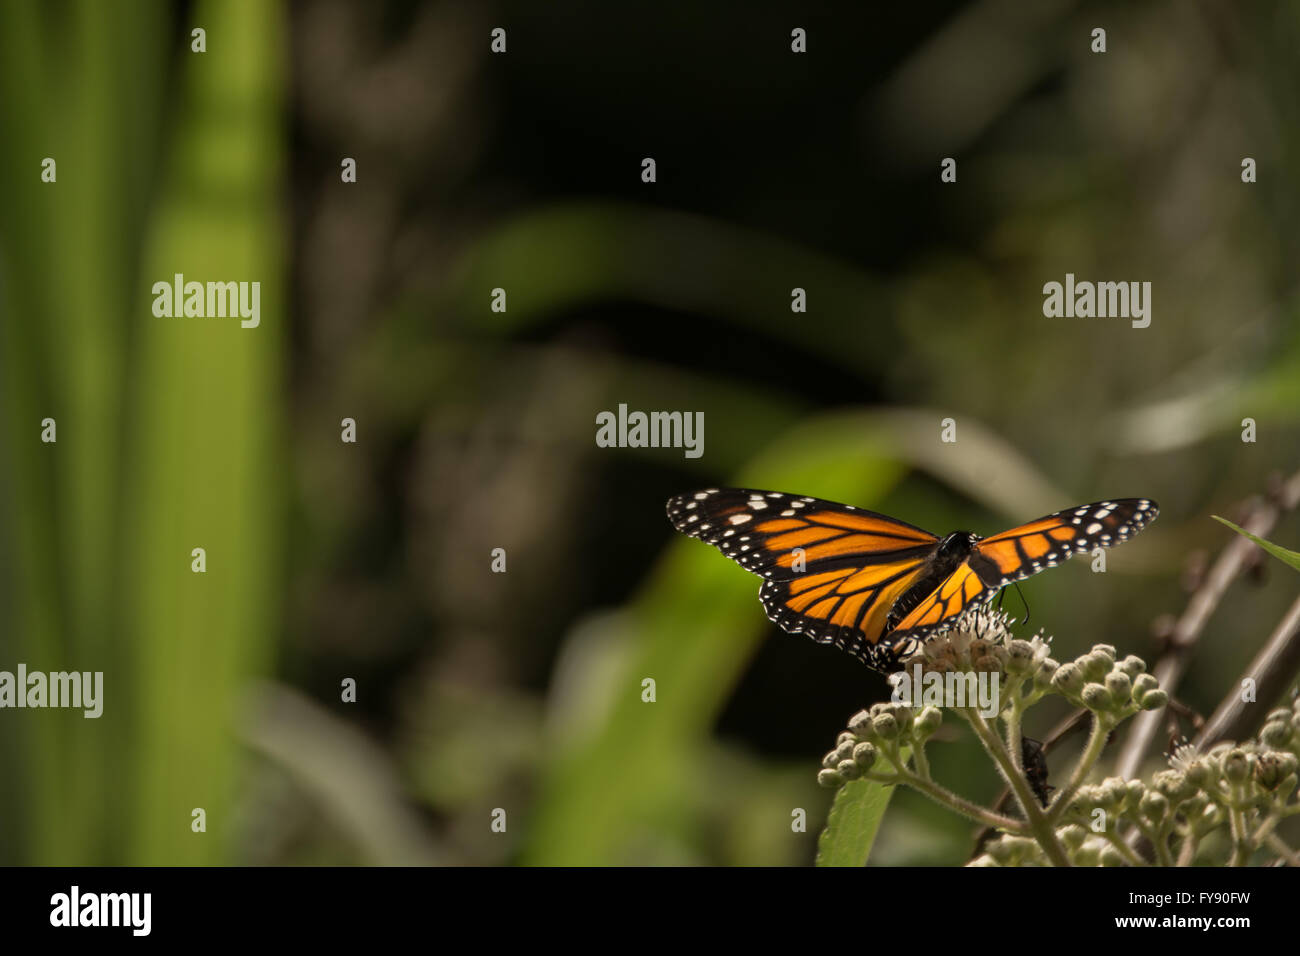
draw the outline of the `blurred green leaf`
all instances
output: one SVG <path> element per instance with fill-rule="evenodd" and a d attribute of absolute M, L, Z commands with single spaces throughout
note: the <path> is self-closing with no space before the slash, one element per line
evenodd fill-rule
<path fill-rule="evenodd" d="M 719 317 L 752 332 L 760 332 L 856 370 L 878 369 L 888 361 L 892 300 L 885 285 L 851 264 L 811 251 L 799 244 L 702 216 L 627 203 L 601 202 L 541 207 L 511 220 L 481 239 L 461 264 L 456 296 L 462 315 L 475 317 L 471 328 L 514 335 L 560 310 L 586 302 L 628 299 L 699 316 Z M 490 312 L 489 295 L 504 274 L 513 278 L 508 311 Z M 815 307 L 791 320 L 791 289 L 818 289 Z"/>

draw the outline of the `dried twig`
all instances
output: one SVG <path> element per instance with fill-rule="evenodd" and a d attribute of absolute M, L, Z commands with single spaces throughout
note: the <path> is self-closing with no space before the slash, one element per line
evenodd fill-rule
<path fill-rule="evenodd" d="M 1257 732 L 1270 705 L 1279 699 L 1300 670 L 1300 597 L 1291 606 L 1266 643 L 1247 668 L 1243 676 L 1219 705 L 1194 740 L 1201 752 L 1221 740 L 1241 740 Z M 1255 684 L 1255 699 L 1249 703 L 1242 700 L 1241 685 L 1248 678 Z"/>
<path fill-rule="evenodd" d="M 1258 548 L 1252 541 L 1236 535 L 1219 555 L 1173 628 L 1166 650 L 1153 671 L 1160 687 L 1172 696 L 1185 672 L 1191 651 L 1230 584 L 1249 564 Z M 1136 777 L 1143 760 L 1157 734 L 1163 718 L 1163 710 L 1143 712 L 1136 717 L 1117 760 L 1115 774 L 1126 780 Z M 1269 497 L 1260 501 L 1243 523 L 1245 529 L 1259 536 L 1267 535 L 1284 512 L 1294 509 L 1300 501 L 1300 472 L 1296 472 Z"/>

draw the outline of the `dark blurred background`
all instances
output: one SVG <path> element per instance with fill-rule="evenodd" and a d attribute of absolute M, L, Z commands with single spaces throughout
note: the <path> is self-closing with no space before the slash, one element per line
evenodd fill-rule
<path fill-rule="evenodd" d="M 1232 517 L 1299 464 L 1300 334 L 1297 299 L 1300 12 L 1292 4 L 980 2 L 923 5 L 447 2 L 338 3 L 9 3 L 0 8 L 0 362 L 5 410 L 0 458 L 0 668 L 104 670 L 106 713 L 0 710 L 0 861 L 22 863 L 810 863 L 830 796 L 814 784 L 819 760 L 852 713 L 887 694 L 884 679 L 838 652 L 780 632 L 761 613 L 757 579 L 668 527 L 662 506 L 669 495 L 722 482 L 827 497 L 890 513 L 933 531 L 994 532 L 1068 505 L 1124 495 L 1157 498 L 1162 518 L 1094 575 L 1083 559 L 1022 585 L 1032 631 L 1045 627 L 1060 659 L 1103 641 L 1153 662 L 1161 650 L 1152 622 L 1184 608 L 1186 569 L 1231 538 L 1209 515 Z M 1298 591 L 1290 570 L 1262 564 L 1221 603 L 1175 696 L 1204 715 L 1221 699 Z M 970 857 L 971 827 L 901 792 L 886 817 L 873 863 L 954 865 Z M 262 325 L 154 318 L 149 287 L 172 276 L 262 281 Z M 704 451 L 597 448 L 595 417 L 617 407 L 704 412 Z M 1069 272 L 1081 280 L 1152 282 L 1152 321 L 1043 317 L 1043 286 Z M 999 784 L 968 739 L 954 733 L 933 755 L 936 776 L 985 801 Z M 1292 512 L 1270 536 L 1295 549 L 1300 525 Z M 58 444 L 39 441 L 44 416 L 58 420 Z M 809 833 L 791 833 L 791 809 L 808 810 Z M 190 550 L 203 546 L 210 570 L 192 574 Z M 45 156 L 58 159 L 57 183 L 40 181 Z M 957 443 L 939 442 L 942 419 L 957 421 Z M 342 418 L 356 419 L 357 443 L 340 442 Z M 806 289 L 807 313 L 791 313 L 791 289 Z M 1257 160 L 1258 183 L 1242 183 L 1242 158 Z M 957 182 L 939 181 L 943 158 L 957 159 Z M 340 182 L 343 157 L 356 159 L 357 182 Z M 791 52 L 792 29 L 807 30 L 807 53 Z M 1031 735 L 1065 714 L 1044 706 Z M 1091 52 L 1093 28 L 1107 30 L 1107 53 Z M 506 550 L 507 573 L 491 572 L 493 548 Z M 656 679 L 657 702 L 641 702 L 643 678 Z M 1242 443 L 1243 418 L 1257 421 L 1258 441 Z"/>

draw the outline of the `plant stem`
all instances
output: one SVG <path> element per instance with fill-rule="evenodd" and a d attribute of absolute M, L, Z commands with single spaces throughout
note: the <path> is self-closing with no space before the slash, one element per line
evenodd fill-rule
<path fill-rule="evenodd" d="M 1013 764 L 1017 772 L 1023 774 L 1023 748 L 1021 728 L 1021 704 L 1019 694 L 1019 682 L 1017 682 L 1013 691 L 1012 705 L 1005 721 L 1006 727 L 1008 747 Z"/>
<path fill-rule="evenodd" d="M 992 730 L 979 712 L 970 708 L 962 708 L 957 711 L 968 721 L 988 752 L 994 759 L 1021 806 L 1031 835 L 1039 844 L 1050 862 L 1057 866 L 1071 866 L 1068 857 L 1045 814 L 1041 811 L 1025 778 L 1011 759 L 1000 736 Z"/>
<path fill-rule="evenodd" d="M 911 749 L 912 756 L 916 775 L 927 780 L 931 778 L 930 770 L 927 757 L 925 753 L 924 744 L 918 744 Z"/>
<path fill-rule="evenodd" d="M 1167 822 L 1159 827 L 1153 829 L 1139 821 L 1136 825 L 1139 831 L 1146 839 L 1151 846 L 1154 854 L 1154 860 L 1157 865 L 1169 867 L 1174 865 L 1168 844 L 1169 827 Z"/>
<path fill-rule="evenodd" d="M 1268 835 L 1267 839 L 1268 845 L 1282 856 L 1292 866 L 1300 866 L 1300 855 L 1282 840 L 1276 833 Z"/>
<path fill-rule="evenodd" d="M 1146 860 L 1141 859 L 1135 851 L 1115 831 L 1107 830 L 1100 834 L 1124 856 L 1131 866 L 1145 866 L 1149 865 Z"/>
<path fill-rule="evenodd" d="M 1242 789 L 1239 785 L 1234 785 L 1227 808 L 1229 816 L 1230 828 L 1234 849 L 1229 865 L 1235 867 L 1245 866 L 1248 862 L 1252 848 L 1247 829 L 1245 814 L 1240 805 L 1243 796 Z"/>
<path fill-rule="evenodd" d="M 1023 822 L 993 812 L 958 795 L 930 779 L 921 777 L 906 770 L 902 775 L 903 781 L 932 799 L 985 826 L 1003 830 L 1017 835 L 1026 836 L 1031 835 Z"/>
<path fill-rule="evenodd" d="M 1071 776 L 1069 783 L 1057 794 L 1047 812 L 1049 820 L 1054 824 L 1058 822 L 1068 807 L 1075 794 L 1082 785 L 1100 756 L 1110 729 L 1108 722 L 1102 720 L 1099 714 L 1094 713 L 1088 741 Z"/>

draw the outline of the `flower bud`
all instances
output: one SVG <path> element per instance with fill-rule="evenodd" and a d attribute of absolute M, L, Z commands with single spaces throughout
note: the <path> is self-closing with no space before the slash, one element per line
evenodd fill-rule
<path fill-rule="evenodd" d="M 891 705 L 888 711 L 895 718 L 898 728 L 899 735 L 909 733 L 914 723 L 915 711 L 910 705 L 899 703 Z"/>
<path fill-rule="evenodd" d="M 994 860 L 1002 866 L 1014 866 L 1018 864 L 1023 854 L 1023 849 L 1015 837 L 1005 836 L 990 843 L 987 847 L 986 852 Z"/>
<path fill-rule="evenodd" d="M 1223 772 L 1225 777 L 1230 783 L 1237 784 L 1244 782 L 1250 770 L 1250 763 L 1247 753 L 1239 748 L 1234 748 L 1223 758 Z"/>
<path fill-rule="evenodd" d="M 1157 689 L 1147 693 L 1137 702 L 1142 709 L 1148 711 L 1158 710 L 1164 707 L 1168 702 L 1168 695 L 1163 689 Z"/>
<path fill-rule="evenodd" d="M 1270 791 L 1276 789 L 1285 777 L 1296 770 L 1297 759 L 1292 753 L 1267 752 L 1258 755 L 1254 769 L 1254 777 L 1261 787 Z"/>
<path fill-rule="evenodd" d="M 1018 639 L 1010 642 L 1006 650 L 1006 660 L 1005 667 L 1008 674 L 1015 676 L 1025 676 L 1029 674 L 1034 665 L 1034 647 L 1027 641 Z"/>
<path fill-rule="evenodd" d="M 920 711 L 916 718 L 914 725 L 914 736 L 921 740 L 927 739 L 937 731 L 942 722 L 942 712 L 940 708 L 933 706 L 927 706 Z"/>
<path fill-rule="evenodd" d="M 1052 677 L 1051 682 L 1054 688 L 1068 696 L 1077 697 L 1084 687 L 1085 679 L 1081 669 L 1076 663 L 1071 662 L 1059 666 Z"/>
<path fill-rule="evenodd" d="M 1137 676 L 1133 679 L 1132 690 L 1133 699 L 1140 702 L 1141 698 L 1152 691 L 1158 689 L 1158 679 L 1153 675 L 1144 673 Z"/>
<path fill-rule="evenodd" d="M 1100 653 L 1095 647 L 1091 652 L 1080 657 L 1076 662 L 1083 673 L 1086 681 L 1098 683 L 1102 681 L 1110 669 L 1113 658 Z"/>
<path fill-rule="evenodd" d="M 1126 865 L 1126 860 L 1120 851 L 1115 847 L 1111 845 L 1106 845 L 1101 848 L 1099 855 L 1099 861 L 1102 866 L 1111 867 L 1119 867 Z"/>
<path fill-rule="evenodd" d="M 1099 865 L 1100 859 L 1100 853 L 1095 843 L 1090 841 L 1081 846 L 1073 855 L 1073 861 L 1077 866 L 1092 867 Z"/>
<path fill-rule="evenodd" d="M 1117 669 L 1111 671 L 1106 677 L 1104 682 L 1114 701 L 1126 703 L 1131 698 L 1132 690 L 1132 682 L 1127 674 Z"/>
<path fill-rule="evenodd" d="M 1100 785 L 1102 796 L 1102 806 L 1116 812 L 1121 810 L 1128 796 L 1128 789 L 1125 781 L 1117 777 L 1105 778 Z"/>
<path fill-rule="evenodd" d="M 842 777 L 834 770 L 830 769 L 823 769 L 818 774 L 817 781 L 820 786 L 831 789 L 840 787 L 844 781 Z"/>
<path fill-rule="evenodd" d="M 1288 721 L 1278 720 L 1270 720 L 1261 730 L 1259 736 L 1260 741 L 1269 746 L 1276 749 L 1283 749 L 1288 747 L 1294 735 L 1294 732 Z"/>
<path fill-rule="evenodd" d="M 1053 680 L 1061 665 L 1051 658 L 1043 660 L 1034 676 L 1034 691 L 1044 691 L 1053 685 Z"/>
<path fill-rule="evenodd" d="M 1132 680 L 1136 681 L 1139 675 L 1144 674 L 1146 667 L 1145 662 L 1140 658 L 1134 655 L 1129 655 L 1116 665 L 1120 669 Z"/>
<path fill-rule="evenodd" d="M 1141 780 L 1132 780 L 1127 782 L 1126 787 L 1126 796 L 1124 802 L 1124 806 L 1129 809 L 1135 808 L 1139 807 L 1141 801 L 1147 791 Z"/>
<path fill-rule="evenodd" d="M 866 710 L 862 710 L 853 715 L 849 721 L 848 726 L 853 735 L 860 737 L 870 737 L 872 734 L 872 715 L 870 711 Z"/>
<path fill-rule="evenodd" d="M 1088 835 L 1088 831 L 1083 827 L 1076 824 L 1070 824 L 1059 829 L 1056 833 L 1068 850 L 1074 851 L 1082 846 Z"/>
<path fill-rule="evenodd" d="M 853 751 L 852 759 L 855 764 L 864 771 L 870 769 L 876 760 L 877 754 L 876 748 L 870 742 L 863 742 L 856 745 Z"/>
<path fill-rule="evenodd" d="M 1208 759 L 1199 756 L 1188 764 L 1185 773 L 1185 777 L 1188 782 L 1200 790 L 1206 789 L 1215 775 L 1215 769 Z"/>
<path fill-rule="evenodd" d="M 872 722 L 872 727 L 876 735 L 885 740 L 893 740 L 898 736 L 899 730 L 898 722 L 894 715 L 887 712 L 877 713 Z"/>
<path fill-rule="evenodd" d="M 1094 711 L 1102 711 L 1112 709 L 1112 698 L 1104 685 L 1097 683 L 1088 683 L 1083 688 L 1081 695 L 1082 701 L 1087 708 Z"/>
<path fill-rule="evenodd" d="M 1157 823 L 1162 820 L 1168 812 L 1169 800 L 1165 795 L 1155 790 L 1145 792 L 1141 798 L 1139 808 L 1142 815 L 1152 822 Z"/>
<path fill-rule="evenodd" d="M 854 780 L 859 778 L 862 774 L 862 769 L 854 760 L 850 759 L 841 762 L 836 768 L 836 772 L 845 780 Z"/>

